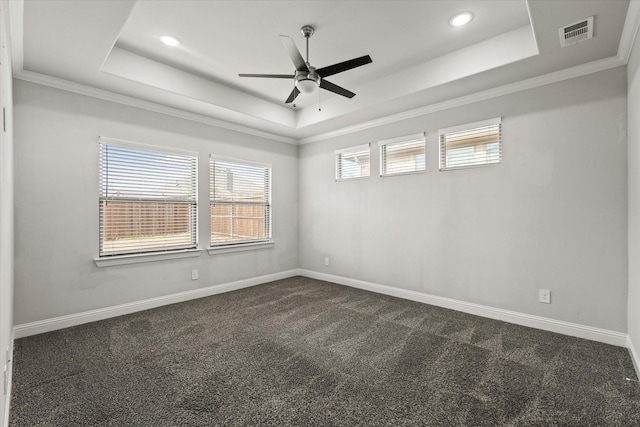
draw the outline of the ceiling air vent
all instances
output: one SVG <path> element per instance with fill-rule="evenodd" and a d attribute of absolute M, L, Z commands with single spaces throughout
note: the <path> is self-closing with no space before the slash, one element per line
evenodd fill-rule
<path fill-rule="evenodd" d="M 565 47 L 593 38 L 593 16 L 590 17 L 585 19 L 568 25 L 564 27 L 559 28 L 560 46 Z"/>

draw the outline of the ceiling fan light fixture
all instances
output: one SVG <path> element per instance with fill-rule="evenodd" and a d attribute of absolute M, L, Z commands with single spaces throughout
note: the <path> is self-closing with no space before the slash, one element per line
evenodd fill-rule
<path fill-rule="evenodd" d="M 471 12 L 465 12 L 454 15 L 449 21 L 449 25 L 453 26 L 454 27 L 458 27 L 463 26 L 467 24 L 472 20 L 473 20 L 474 16 Z"/>
<path fill-rule="evenodd" d="M 320 83 L 320 76 L 315 72 L 315 68 L 308 65 L 309 72 L 304 71 L 302 72 L 296 72 L 295 81 L 295 85 L 298 90 L 302 93 L 312 93 L 319 87 Z"/>
<path fill-rule="evenodd" d="M 160 41 L 164 44 L 170 47 L 175 47 L 179 45 L 180 43 L 178 39 L 172 36 L 168 35 L 163 35 L 161 36 L 160 37 Z"/>
<path fill-rule="evenodd" d="M 305 79 L 301 79 L 296 81 L 295 85 L 301 93 L 313 93 L 319 86 L 318 81 L 306 78 Z"/>

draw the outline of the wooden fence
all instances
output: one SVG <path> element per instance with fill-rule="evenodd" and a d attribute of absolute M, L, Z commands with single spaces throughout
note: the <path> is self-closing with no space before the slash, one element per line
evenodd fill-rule
<path fill-rule="evenodd" d="M 120 239 L 185 233 L 190 232 L 190 218 L 192 205 L 183 203 L 108 201 L 104 203 L 103 216 L 104 232 L 103 237 L 105 241 Z"/>
<path fill-rule="evenodd" d="M 137 238 L 189 233 L 192 205 L 183 203 L 143 202 L 131 201 L 106 201 L 103 207 L 103 241 L 111 241 L 126 238 Z M 266 221 L 267 209 L 264 205 L 236 204 L 217 204 L 211 206 L 211 234 L 213 242 L 240 240 L 258 239 L 267 237 Z"/>
<path fill-rule="evenodd" d="M 263 205 L 231 204 L 218 204 L 211 207 L 212 212 L 211 219 L 211 238 L 213 243 L 227 241 L 260 239 L 266 237 L 266 224 L 265 217 L 267 208 Z"/>

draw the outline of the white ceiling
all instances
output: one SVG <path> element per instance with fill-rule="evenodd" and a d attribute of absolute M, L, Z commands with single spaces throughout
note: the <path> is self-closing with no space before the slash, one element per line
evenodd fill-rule
<path fill-rule="evenodd" d="M 624 35 L 634 31 L 626 22 L 637 24 L 638 19 L 628 20 L 629 0 L 577 1 L 573 0 L 379 1 L 87 1 L 10 1 L 15 76 L 19 78 L 51 84 L 85 93 L 139 100 L 225 125 L 286 140 L 306 140 L 415 109 L 567 70 L 607 62 L 608 66 L 623 65 L 618 52 Z M 238 73 L 293 74 L 294 68 L 281 43 L 278 35 L 291 35 L 304 57 L 306 48 L 299 28 L 307 23 L 317 28 L 310 40 L 309 62 L 318 68 L 368 54 L 374 62 L 327 79 L 358 94 L 351 100 L 327 91 L 297 97 L 296 106 L 283 104 L 293 87 L 293 80 L 239 78 Z M 594 38 L 567 48 L 559 47 L 558 28 L 590 16 L 595 16 Z M 455 28 L 448 25 L 449 18 L 461 11 L 471 11 L 476 18 L 465 27 Z M 158 40 L 165 33 L 177 37 L 182 44 L 170 49 Z"/>

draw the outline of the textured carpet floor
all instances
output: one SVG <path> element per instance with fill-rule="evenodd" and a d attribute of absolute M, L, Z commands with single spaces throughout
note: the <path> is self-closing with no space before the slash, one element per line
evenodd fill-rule
<path fill-rule="evenodd" d="M 207 426 L 222 425 L 379 426 L 640 426 L 640 383 L 625 381 L 625 377 L 636 378 L 626 349 L 532 329 L 310 279 L 297 277 L 251 288 L 16 340 L 10 426 Z"/>

